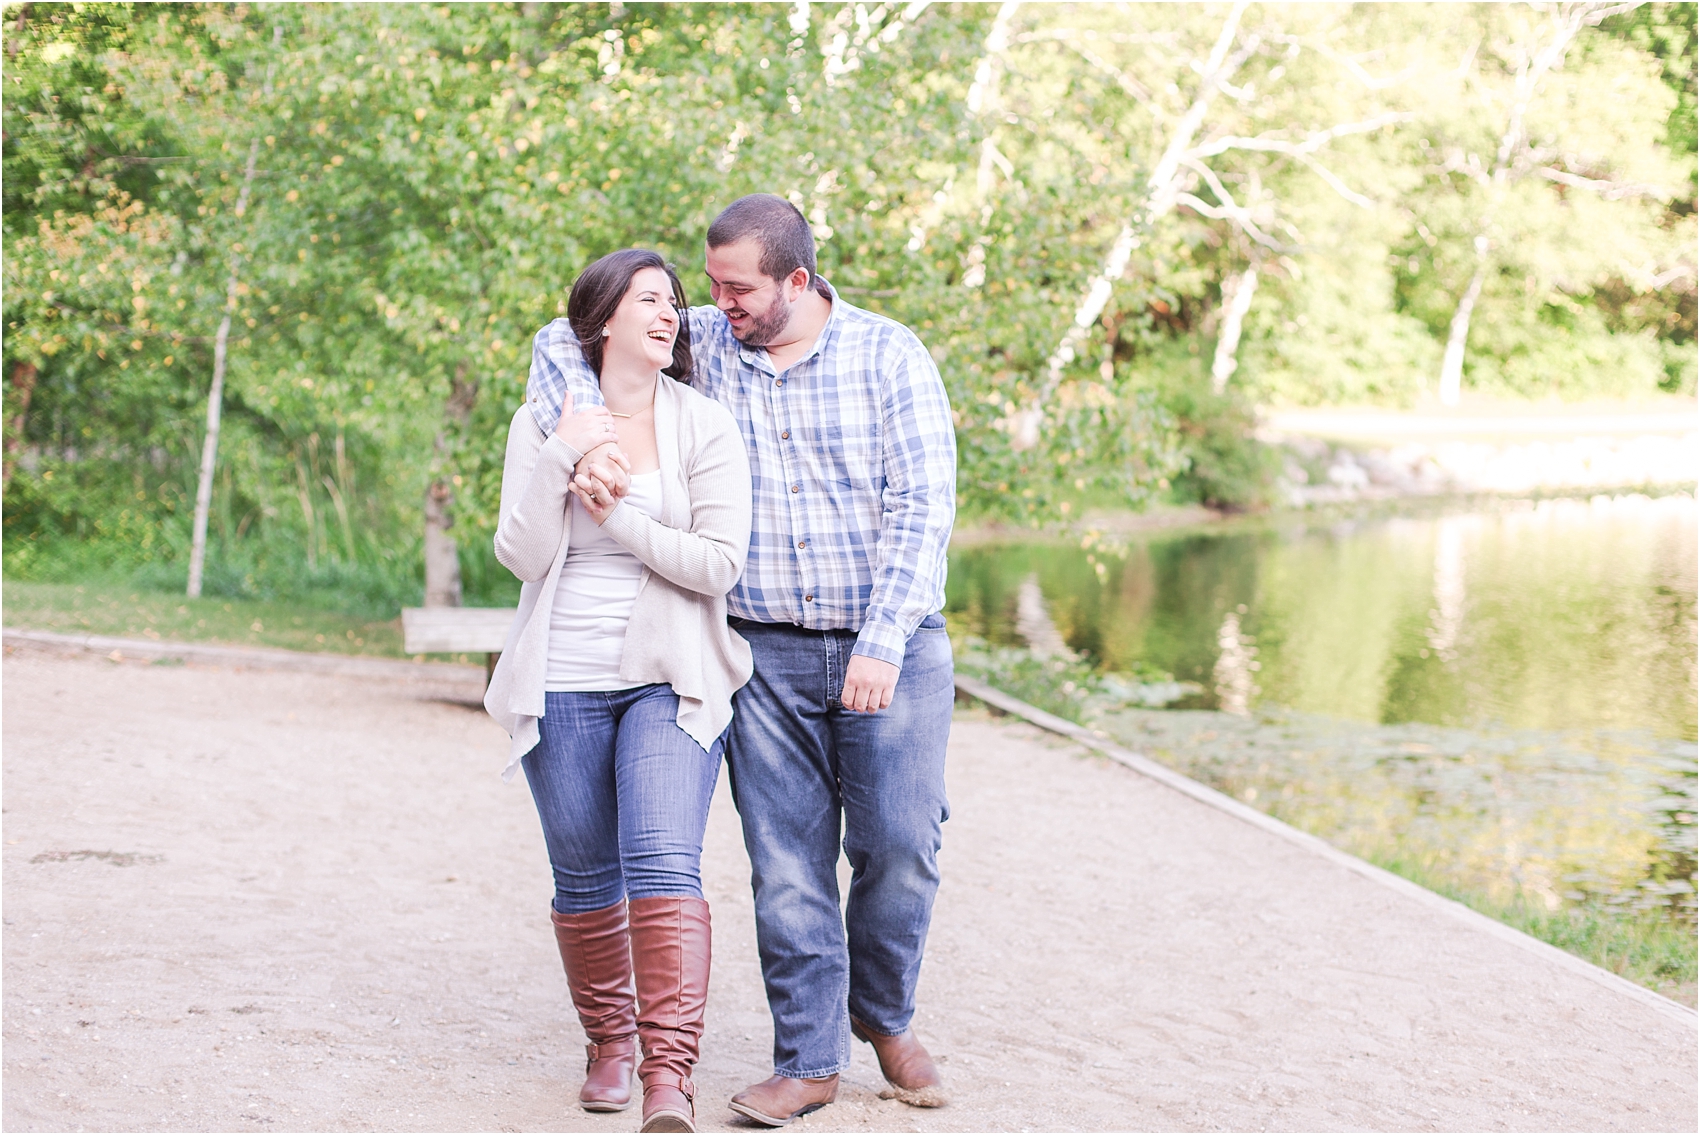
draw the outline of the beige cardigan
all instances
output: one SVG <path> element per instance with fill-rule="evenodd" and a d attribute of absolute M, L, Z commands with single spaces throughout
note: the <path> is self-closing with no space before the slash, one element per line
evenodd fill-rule
<path fill-rule="evenodd" d="M 753 672 L 749 646 L 727 626 L 725 596 L 742 572 L 749 545 L 753 494 L 747 456 L 736 421 L 724 407 L 670 378 L 658 376 L 654 420 L 661 476 L 662 517 L 659 522 L 636 508 L 618 504 L 601 527 L 645 565 L 626 635 L 619 677 L 631 683 L 670 683 L 679 700 L 678 725 L 707 750 L 732 718 L 731 698 Z M 511 778 L 523 757 L 538 744 L 554 593 L 571 539 L 572 518 L 567 489 L 578 454 L 553 432 L 545 438 L 527 406 L 520 407 L 510 424 L 494 548 L 497 559 L 523 581 L 519 608 L 484 699 L 486 709 L 513 737 L 504 779 Z"/>

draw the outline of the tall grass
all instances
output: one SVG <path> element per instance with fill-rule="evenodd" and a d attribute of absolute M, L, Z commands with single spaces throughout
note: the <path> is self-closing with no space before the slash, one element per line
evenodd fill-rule
<path fill-rule="evenodd" d="M 355 560 L 327 553 L 308 558 L 301 544 L 282 535 L 234 540 L 210 540 L 203 577 L 204 597 L 286 605 L 371 620 L 394 618 L 403 607 L 420 605 L 423 592 L 422 550 L 417 540 L 381 552 L 367 546 Z M 8 540 L 3 551 L 6 581 L 90 585 L 103 589 L 182 595 L 187 583 L 187 558 L 175 553 L 145 555 L 117 541 L 82 541 L 67 537 Z M 460 549 L 464 605 L 474 606 L 510 606 L 518 601 L 519 582 L 496 562 L 487 542 Z"/>

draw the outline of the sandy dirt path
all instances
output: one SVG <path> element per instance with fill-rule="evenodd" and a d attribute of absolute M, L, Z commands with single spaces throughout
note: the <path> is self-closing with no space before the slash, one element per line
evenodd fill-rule
<path fill-rule="evenodd" d="M 546 920 L 550 876 L 526 789 L 497 780 L 506 740 L 480 712 L 423 697 L 419 687 L 370 679 L 145 665 L 8 650 L 4 662 L 3 1126 L 8 1130 L 636 1130 L 636 1114 L 592 1117 L 572 1107 L 582 1051 Z M 796 1130 L 1212 1129 L 1695 1130 L 1695 1029 L 1430 910 L 1253 827 L 1027 728 L 964 712 L 953 731 L 944 873 L 916 1026 L 941 1059 L 956 1102 L 926 1113 L 878 1098 L 878 1068 L 860 1044 L 838 1104 L 797 1123 Z M 724 781 L 711 820 L 704 870 L 715 919 L 716 962 L 699 1084 L 704 1129 L 737 1126 L 723 1101 L 769 1069 L 770 1030 L 756 964 L 746 862 Z"/>

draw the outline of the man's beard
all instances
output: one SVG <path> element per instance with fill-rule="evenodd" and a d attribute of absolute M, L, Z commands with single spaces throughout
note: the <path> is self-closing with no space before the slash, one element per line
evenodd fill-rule
<path fill-rule="evenodd" d="M 749 325 L 740 336 L 735 330 L 734 335 L 741 342 L 751 346 L 764 346 L 775 340 L 788 326 L 791 314 L 790 307 L 781 294 L 776 296 L 766 312 L 760 313 L 744 308 L 750 319 Z"/>

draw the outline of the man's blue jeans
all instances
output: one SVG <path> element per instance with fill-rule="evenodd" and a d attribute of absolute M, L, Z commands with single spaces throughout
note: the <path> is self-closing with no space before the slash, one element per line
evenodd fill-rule
<path fill-rule="evenodd" d="M 678 699 L 669 685 L 661 684 L 609 692 L 550 692 L 545 694 L 545 715 L 540 722 L 540 743 L 522 761 L 539 812 L 556 886 L 554 910 L 567 914 L 601 910 L 625 899 L 664 896 L 702 897 L 700 867 L 703 838 L 721 756 L 720 740 L 707 753 L 677 725 Z"/>
<path fill-rule="evenodd" d="M 738 694 L 727 740 L 728 769 L 752 864 L 759 952 L 774 1026 L 774 1063 L 777 1074 L 795 1078 L 828 1076 L 849 1067 L 849 1013 L 874 1032 L 897 1036 L 908 1028 L 939 875 L 937 865 L 941 825 L 948 816 L 944 777 L 945 756 L 954 698 L 951 649 L 942 616 L 934 614 L 911 636 L 891 706 L 873 715 L 846 711 L 838 701 L 856 634 L 733 620 L 754 654 L 754 677 Z M 847 906 L 841 918 L 837 868 L 840 836 L 853 873 Z"/>

